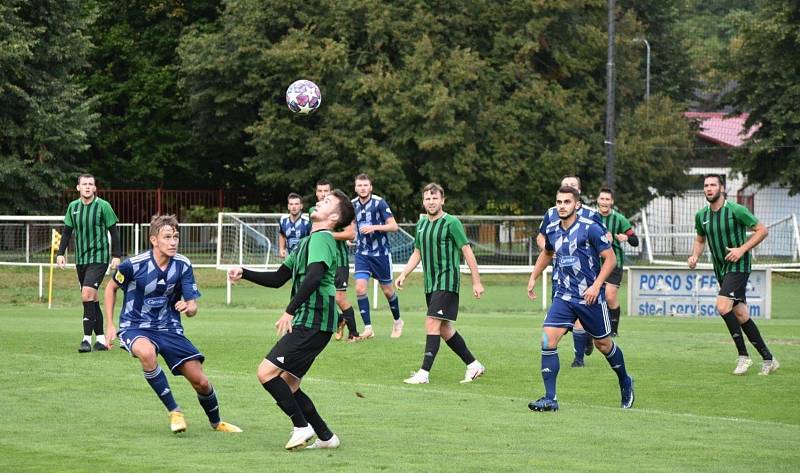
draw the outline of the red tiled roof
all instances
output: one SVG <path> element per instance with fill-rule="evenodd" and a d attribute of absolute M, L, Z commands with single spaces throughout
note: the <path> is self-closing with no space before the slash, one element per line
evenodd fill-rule
<path fill-rule="evenodd" d="M 746 139 L 759 129 L 760 124 L 756 124 L 749 129 L 746 133 L 743 133 L 745 122 L 750 115 L 746 113 L 736 116 L 726 118 L 726 114 L 721 112 L 685 112 L 684 116 L 688 118 L 698 120 L 700 124 L 698 136 L 705 140 L 728 147 L 738 147 L 742 145 Z"/>

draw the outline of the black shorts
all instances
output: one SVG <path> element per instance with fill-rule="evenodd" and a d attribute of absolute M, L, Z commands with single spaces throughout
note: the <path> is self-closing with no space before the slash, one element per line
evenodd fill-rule
<path fill-rule="evenodd" d="M 105 275 L 108 265 L 100 263 L 88 263 L 90 264 L 78 265 L 77 264 L 76 269 L 80 286 L 81 288 L 88 287 L 98 291 Z"/>
<path fill-rule="evenodd" d="M 318 329 L 311 329 L 300 326 L 294 326 L 291 333 L 288 333 L 281 337 L 265 358 L 280 369 L 288 373 L 301 380 L 310 368 L 317 357 L 327 345 L 331 338 L 333 332 L 325 332 Z"/>
<path fill-rule="evenodd" d="M 619 267 L 620 266 L 616 266 L 612 272 L 608 277 L 605 282 L 612 285 L 619 287 L 621 283 L 623 275 L 623 268 Z"/>
<path fill-rule="evenodd" d="M 346 291 L 348 286 L 349 276 L 349 266 L 341 266 L 336 269 L 334 284 L 336 291 Z"/>
<path fill-rule="evenodd" d="M 738 302 L 746 303 L 746 294 L 747 284 L 750 273 L 738 272 L 732 272 L 726 274 L 720 283 L 720 288 L 718 295 L 734 300 L 734 304 Z"/>
<path fill-rule="evenodd" d="M 426 293 L 427 312 L 427 316 L 434 318 L 450 321 L 456 321 L 458 313 L 459 303 L 459 294 L 451 291 L 435 291 L 431 293 Z"/>

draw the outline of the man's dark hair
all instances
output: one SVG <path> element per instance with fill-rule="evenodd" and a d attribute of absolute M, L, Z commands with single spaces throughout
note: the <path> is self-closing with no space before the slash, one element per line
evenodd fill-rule
<path fill-rule="evenodd" d="M 703 176 L 703 181 L 704 181 L 709 178 L 715 178 L 719 181 L 718 182 L 721 187 L 725 187 L 725 182 L 724 178 L 721 174 L 713 173 L 708 173 Z"/>
<path fill-rule="evenodd" d="M 443 199 L 445 197 L 445 193 L 443 187 L 437 183 L 433 182 L 431 182 L 424 187 L 422 191 L 423 195 L 428 192 L 434 193 L 438 193 Z"/>
<path fill-rule="evenodd" d="M 83 173 L 78 176 L 77 183 L 79 186 L 81 179 L 87 178 L 90 178 L 94 180 L 96 185 L 96 178 L 91 174 L 87 173 Z"/>
<path fill-rule="evenodd" d="M 301 202 L 302 204 L 303 198 L 298 194 L 293 192 L 289 194 L 287 198 L 287 202 L 292 200 L 295 199 L 299 199 Z"/>
<path fill-rule="evenodd" d="M 322 186 L 327 185 L 332 187 L 332 185 L 330 181 L 326 179 L 322 178 L 323 179 L 319 179 L 316 183 L 315 186 Z"/>
<path fill-rule="evenodd" d="M 179 232 L 179 224 L 177 219 L 175 215 L 163 215 L 155 214 L 151 219 L 149 229 L 149 237 L 157 237 L 162 227 L 171 227 L 175 232 Z"/>
<path fill-rule="evenodd" d="M 348 227 L 355 217 L 355 211 L 352 203 L 349 197 L 344 192 L 339 189 L 335 189 L 330 193 L 338 199 L 338 207 L 337 212 L 339 216 L 337 223 L 338 228 Z"/>
<path fill-rule="evenodd" d="M 561 181 L 562 183 L 564 179 L 569 178 L 573 178 L 577 180 L 578 184 L 578 187 L 579 193 L 582 188 L 582 181 L 580 177 L 576 175 L 570 174 L 569 174 L 562 176 L 560 183 Z"/>
<path fill-rule="evenodd" d="M 574 187 L 568 186 L 563 186 L 559 188 L 558 193 L 571 194 L 574 198 L 576 202 L 580 202 L 580 192 L 576 189 Z"/>
<path fill-rule="evenodd" d="M 356 181 L 361 180 L 365 180 L 370 182 L 370 184 L 373 184 L 369 175 L 365 173 L 359 173 L 355 178 Z"/>
<path fill-rule="evenodd" d="M 606 193 L 610 195 L 612 199 L 614 198 L 614 194 L 612 190 L 608 187 L 603 187 L 599 190 L 598 194 Z"/>

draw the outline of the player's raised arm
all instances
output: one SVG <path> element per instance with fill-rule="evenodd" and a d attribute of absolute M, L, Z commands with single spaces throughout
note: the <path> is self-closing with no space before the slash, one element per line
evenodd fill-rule
<path fill-rule="evenodd" d="M 262 286 L 276 288 L 283 286 L 288 281 L 292 278 L 292 270 L 284 264 L 279 267 L 277 271 L 271 271 L 263 272 L 250 270 L 246 268 L 233 268 L 228 271 L 228 276 L 231 281 L 237 281 L 240 279 L 244 279 Z"/>

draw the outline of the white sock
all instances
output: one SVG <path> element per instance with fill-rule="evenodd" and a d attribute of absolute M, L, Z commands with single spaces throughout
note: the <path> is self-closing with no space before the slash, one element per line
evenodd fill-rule
<path fill-rule="evenodd" d="M 476 359 L 471 363 L 466 366 L 469 368 L 476 368 L 476 367 L 480 366 L 480 362 Z"/>
<path fill-rule="evenodd" d="M 91 343 L 91 335 L 84 335 L 83 337 L 83 341 L 86 341 L 87 343 Z"/>
<path fill-rule="evenodd" d="M 98 342 L 104 345 L 106 344 L 106 340 L 104 335 L 96 335 L 96 342 Z"/>
<path fill-rule="evenodd" d="M 364 330 L 364 331 L 369 330 L 373 329 L 372 328 L 371 324 L 369 325 L 365 325 Z"/>

